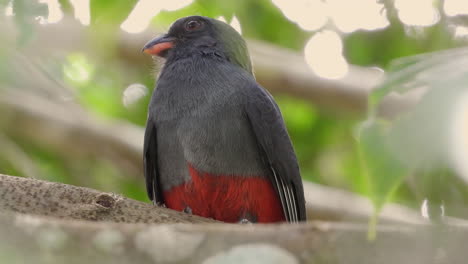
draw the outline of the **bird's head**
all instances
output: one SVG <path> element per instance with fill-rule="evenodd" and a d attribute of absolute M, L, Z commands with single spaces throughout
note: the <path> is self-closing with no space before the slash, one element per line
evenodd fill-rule
<path fill-rule="evenodd" d="M 183 54 L 187 55 L 204 50 L 212 50 L 221 53 L 228 61 L 241 67 L 251 73 L 252 69 L 251 63 L 248 51 L 244 40 L 238 32 L 229 25 L 221 21 L 206 17 L 200 16 L 192 16 L 179 19 L 171 26 L 168 33 L 153 39 L 146 44 L 143 49 L 145 53 L 169 59 L 176 54 Z"/>

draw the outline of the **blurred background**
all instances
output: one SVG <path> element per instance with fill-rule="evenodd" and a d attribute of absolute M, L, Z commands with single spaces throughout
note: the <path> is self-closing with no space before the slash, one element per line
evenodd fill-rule
<path fill-rule="evenodd" d="M 142 173 L 142 140 L 148 101 L 153 90 L 157 73 L 163 62 L 141 54 L 143 44 L 158 34 L 166 31 L 177 18 L 190 15 L 203 15 L 227 21 L 247 39 L 258 81 L 273 94 L 282 111 L 299 159 L 303 180 L 347 190 L 370 198 L 378 211 L 387 202 L 396 202 L 421 210 L 423 215 L 449 215 L 468 218 L 465 162 L 467 153 L 468 107 L 464 94 L 467 78 L 467 52 L 463 47 L 468 41 L 468 0 L 251 0 L 229 1 L 201 0 L 139 0 L 117 1 L 89 0 L 0 0 L 0 173 L 67 183 L 121 194 L 147 202 Z"/>

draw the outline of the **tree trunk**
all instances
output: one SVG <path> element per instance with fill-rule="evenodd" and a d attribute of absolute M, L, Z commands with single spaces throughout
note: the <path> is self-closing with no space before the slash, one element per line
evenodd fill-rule
<path fill-rule="evenodd" d="M 465 246 L 468 242 L 467 225 L 434 226 L 426 224 L 416 225 L 404 224 L 379 226 L 376 240 L 371 242 L 366 239 L 367 225 L 358 223 L 342 224 L 338 223 L 312 222 L 296 224 L 253 224 L 242 225 L 217 223 L 213 220 L 197 217 L 125 198 L 118 195 L 99 192 L 91 189 L 24 178 L 0 175 L 0 258 L 7 263 L 133 263 L 200 263 L 204 264 L 227 263 L 328 263 L 364 264 L 369 263 L 464 263 Z"/>

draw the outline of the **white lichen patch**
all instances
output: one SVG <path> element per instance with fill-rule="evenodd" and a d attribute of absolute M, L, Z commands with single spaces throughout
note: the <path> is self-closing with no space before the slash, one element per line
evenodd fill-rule
<path fill-rule="evenodd" d="M 135 240 L 136 247 L 150 256 L 156 263 L 167 262 L 174 262 L 183 260 L 189 257 L 193 254 L 204 238 L 204 234 L 194 233 L 185 233 L 178 231 L 173 227 L 163 225 L 159 226 L 152 226 L 149 228 L 141 231 L 136 235 Z"/>
<path fill-rule="evenodd" d="M 275 245 L 260 243 L 256 243 L 254 244 L 248 244 L 236 246 L 227 251 L 219 253 L 204 260 L 202 264 L 236 264 L 240 263 L 245 264 L 295 264 L 299 263 L 295 256 L 288 251 L 282 248 Z"/>
<path fill-rule="evenodd" d="M 27 227 L 31 229 L 34 229 L 42 225 L 44 221 L 41 219 L 37 217 L 25 214 L 19 214 L 15 216 L 15 225 L 21 227 Z"/>
<path fill-rule="evenodd" d="M 61 229 L 58 227 L 48 227 L 39 231 L 38 235 L 36 237 L 37 242 L 39 243 L 42 248 L 50 250 L 57 250 L 63 248 L 68 239 L 68 235 Z"/>
<path fill-rule="evenodd" d="M 51 224 L 38 217 L 30 215 L 17 215 L 15 218 L 15 225 L 22 228 L 28 235 L 33 235 L 38 244 L 43 248 L 47 250 L 54 250 L 63 248 L 68 239 L 68 234 L 59 227 Z"/>
<path fill-rule="evenodd" d="M 97 233 L 94 237 L 92 241 L 96 248 L 103 251 L 107 253 L 119 253 L 123 252 L 124 248 L 123 245 L 124 241 L 124 237 L 119 231 L 110 229 L 106 229 Z"/>
<path fill-rule="evenodd" d="M 122 98 L 122 103 L 123 101 L 124 106 L 128 108 L 137 102 L 148 94 L 148 89 L 145 85 L 137 83 L 129 85 L 125 90 L 124 90 Z"/>
<path fill-rule="evenodd" d="M 123 196 L 119 194 L 115 193 L 110 193 L 111 197 L 113 197 L 116 203 L 116 204 L 125 200 Z"/>

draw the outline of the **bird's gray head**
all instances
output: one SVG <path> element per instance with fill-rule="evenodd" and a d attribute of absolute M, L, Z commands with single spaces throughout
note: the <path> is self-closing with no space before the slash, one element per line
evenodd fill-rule
<path fill-rule="evenodd" d="M 219 53 L 229 61 L 241 67 L 252 74 L 252 67 L 248 51 L 244 40 L 238 32 L 229 25 L 221 21 L 206 17 L 200 16 L 191 16 L 179 19 L 171 26 L 169 32 L 150 41 L 144 46 L 143 51 L 149 54 L 158 56 L 169 59 L 182 55 L 190 56 L 191 54 L 198 53 L 202 51 L 215 51 Z"/>

